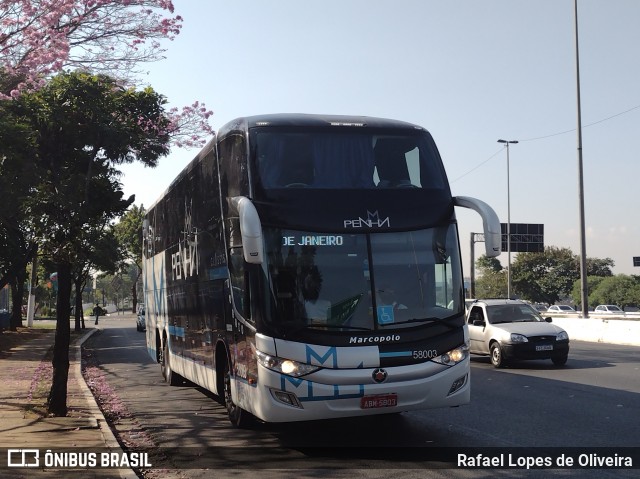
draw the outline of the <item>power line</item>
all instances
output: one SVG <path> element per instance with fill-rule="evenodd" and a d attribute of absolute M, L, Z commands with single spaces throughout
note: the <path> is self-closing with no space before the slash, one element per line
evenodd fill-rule
<path fill-rule="evenodd" d="M 628 109 L 605 118 L 583 126 L 583 129 L 592 126 L 596 125 L 631 112 L 635 110 L 640 109 L 640 105 L 637 105 Z M 449 181 L 452 183 L 458 181 L 476 170 L 488 162 L 502 152 L 503 147 L 488 158 L 470 170 L 458 177 Z M 575 132 L 576 128 L 571 129 L 543 136 L 519 140 L 521 142 L 535 141 L 549 138 Z"/>
<path fill-rule="evenodd" d="M 583 129 L 588 127 L 593 126 L 623 115 L 640 108 L 640 104 L 624 111 L 615 114 L 603 119 L 594 122 L 583 126 Z M 561 135 L 577 131 L 575 127 L 572 129 L 556 133 L 543 136 L 520 140 L 522 142 L 539 140 Z"/>
<path fill-rule="evenodd" d="M 452 183 L 459 180 L 473 172 L 488 162 L 495 157 L 504 150 L 504 148 L 500 148 L 500 150 L 496 151 L 494 154 L 478 165 L 462 175 L 450 181 Z"/>

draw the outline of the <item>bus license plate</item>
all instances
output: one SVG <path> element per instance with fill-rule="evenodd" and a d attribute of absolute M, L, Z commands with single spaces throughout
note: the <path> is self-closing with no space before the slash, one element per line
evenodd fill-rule
<path fill-rule="evenodd" d="M 392 407 L 397 406 L 397 394 L 393 393 L 389 394 L 368 396 L 361 397 L 361 409 Z"/>
<path fill-rule="evenodd" d="M 544 351 L 553 350 L 553 345 L 540 345 L 536 346 L 536 351 Z"/>

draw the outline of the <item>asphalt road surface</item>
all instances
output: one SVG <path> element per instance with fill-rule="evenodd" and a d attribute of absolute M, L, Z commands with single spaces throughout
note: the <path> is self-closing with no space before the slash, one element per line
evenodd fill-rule
<path fill-rule="evenodd" d="M 100 320 L 103 330 L 93 336 L 86 345 L 132 418 L 116 426 L 127 444 L 150 445 L 164 458 L 162 464 L 182 478 L 210 478 L 213 469 L 216 477 L 254 477 L 259 470 L 261 477 L 344 477 L 383 478 L 462 477 L 466 478 L 511 477 L 590 477 L 605 478 L 636 477 L 640 475 L 639 464 L 634 464 L 635 469 L 535 468 L 499 468 L 490 470 L 466 467 L 443 468 L 437 456 L 447 451 L 484 454 L 508 462 L 512 451 L 514 461 L 547 458 L 547 448 L 559 448 L 550 452 L 566 451 L 577 463 L 579 455 L 614 456 L 633 447 L 637 458 L 640 447 L 640 347 L 572 341 L 569 360 L 565 368 L 557 368 L 549 361 L 520 362 L 507 369 L 495 370 L 487 358 L 472 357 L 472 402 L 468 406 L 373 417 L 275 425 L 260 424 L 250 431 L 233 428 L 216 396 L 192 385 L 170 387 L 163 380 L 159 367 L 147 354 L 144 333 L 136 331 L 134 320 L 110 316 Z"/>

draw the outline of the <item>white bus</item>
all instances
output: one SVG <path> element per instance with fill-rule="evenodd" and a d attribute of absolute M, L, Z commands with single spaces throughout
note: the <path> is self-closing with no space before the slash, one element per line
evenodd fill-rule
<path fill-rule="evenodd" d="M 487 256 L 500 254 L 500 223 L 493 210 L 483 202 L 467 197 L 452 197 L 442 162 L 431 135 L 420 126 L 397 121 L 366 117 L 275 114 L 236 119 L 225 126 L 172 183 L 161 198 L 148 210 L 144 223 L 144 287 L 147 349 L 170 385 L 186 379 L 218 395 L 225 404 L 232 424 L 244 428 L 257 418 L 268 423 L 378 414 L 466 404 L 470 400 L 468 340 L 465 318 L 462 266 L 454 206 L 473 208 L 483 217 Z"/>

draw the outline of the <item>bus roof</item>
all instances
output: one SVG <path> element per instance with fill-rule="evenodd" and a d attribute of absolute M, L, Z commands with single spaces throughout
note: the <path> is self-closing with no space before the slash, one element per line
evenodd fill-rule
<path fill-rule="evenodd" d="M 421 126 L 397 120 L 364 116 L 338 115 L 316 114 L 286 113 L 281 113 L 277 114 L 268 114 L 243 117 L 233 120 L 221 127 L 217 134 L 220 139 L 230 132 L 245 131 L 250 128 L 261 126 L 286 126 L 307 127 L 332 126 L 345 126 L 362 127 L 412 129 L 425 130 Z"/>

